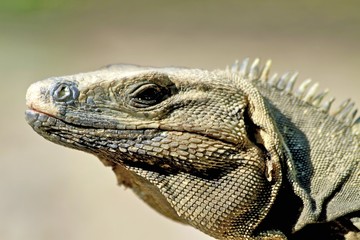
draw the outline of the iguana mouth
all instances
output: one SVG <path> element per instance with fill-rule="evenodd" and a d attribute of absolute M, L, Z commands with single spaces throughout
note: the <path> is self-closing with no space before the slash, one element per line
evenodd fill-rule
<path fill-rule="evenodd" d="M 62 130 L 69 131 L 76 129 L 90 130 L 95 132 L 96 131 L 104 131 L 113 134 L 120 134 L 117 138 L 122 138 L 120 133 L 129 132 L 136 135 L 137 131 L 139 135 L 144 133 L 144 131 L 153 131 L 153 133 L 168 132 L 175 132 L 191 134 L 197 135 L 216 141 L 220 143 L 234 146 L 238 146 L 239 143 L 235 142 L 225 139 L 217 138 L 208 133 L 204 133 L 200 132 L 184 130 L 170 130 L 166 128 L 159 127 L 159 128 L 123 128 L 109 128 L 101 127 L 103 128 L 98 128 L 88 125 L 82 125 L 66 121 L 51 114 L 32 108 L 25 111 L 26 120 L 30 126 L 32 126 L 37 132 L 41 133 L 41 132 L 49 134 L 54 131 L 58 132 Z"/>
<path fill-rule="evenodd" d="M 44 112 L 33 109 L 27 109 L 25 113 L 26 120 L 30 126 L 31 126 L 36 130 L 41 130 L 42 132 L 46 132 L 51 133 L 51 130 L 60 131 L 65 131 L 69 132 L 76 129 L 80 131 L 82 130 L 93 131 L 101 131 L 101 132 L 105 131 L 109 133 L 119 134 L 120 132 L 129 131 L 133 134 L 137 131 L 142 133 L 146 130 L 157 130 L 155 129 L 140 129 L 134 130 L 136 129 L 130 130 L 123 129 L 105 128 L 98 128 L 90 126 L 87 126 L 71 123 L 52 115 Z"/>
<path fill-rule="evenodd" d="M 31 109 L 26 110 L 25 113 L 26 120 L 30 126 L 34 127 L 32 128 L 50 127 L 58 125 L 62 123 L 62 124 L 72 126 L 73 124 L 65 122 L 51 114 L 38 110 L 30 108 Z"/>
<path fill-rule="evenodd" d="M 45 122 L 49 119 L 53 119 L 55 121 L 61 121 L 52 115 L 41 111 L 31 108 L 25 111 L 25 118 L 28 124 L 34 128 L 38 128 L 42 126 L 44 122 Z M 51 126 L 50 122 L 48 126 Z"/>

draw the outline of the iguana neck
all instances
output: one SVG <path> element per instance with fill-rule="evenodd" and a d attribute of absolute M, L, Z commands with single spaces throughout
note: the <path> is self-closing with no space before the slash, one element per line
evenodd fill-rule
<path fill-rule="evenodd" d="M 360 184 L 360 166 L 357 152 L 360 150 L 359 143 L 360 136 L 351 127 L 340 121 L 333 116 L 323 112 L 318 108 L 291 94 L 259 82 L 255 82 L 257 88 L 267 101 L 279 130 L 289 151 L 292 158 L 287 163 L 288 172 L 287 177 L 294 189 L 294 191 L 304 202 L 308 202 L 302 210 L 300 217 L 294 229 L 299 229 L 308 223 L 323 221 L 331 221 L 347 213 L 354 211 L 360 207 L 360 202 L 353 199 L 360 199 L 359 193 L 354 197 L 356 184 L 350 185 L 348 182 Z M 336 193 L 334 197 L 334 189 L 337 189 Z"/>

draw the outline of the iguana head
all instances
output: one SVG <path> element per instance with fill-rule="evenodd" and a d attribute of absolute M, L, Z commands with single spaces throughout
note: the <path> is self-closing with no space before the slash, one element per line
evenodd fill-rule
<path fill-rule="evenodd" d="M 267 107 L 256 89 L 247 81 L 226 71 L 207 71 L 181 68 L 154 68 L 129 65 L 114 65 L 97 71 L 69 76 L 51 78 L 33 84 L 28 90 L 26 99 L 29 109 L 26 113 L 27 120 L 36 132 L 52 142 L 94 154 L 107 164 L 113 167 L 120 183 L 132 188 L 140 197 L 159 212 L 175 220 L 190 224 L 212 236 L 223 239 L 234 237 L 250 237 L 271 207 L 281 182 L 280 162 L 282 157 L 281 151 L 282 143 Z"/>

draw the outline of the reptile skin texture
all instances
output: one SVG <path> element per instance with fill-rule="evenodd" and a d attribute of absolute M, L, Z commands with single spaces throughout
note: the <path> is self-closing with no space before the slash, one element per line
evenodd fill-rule
<path fill-rule="evenodd" d="M 46 79 L 33 84 L 29 87 L 26 98 L 27 105 L 26 118 L 30 126 L 40 135 L 54 143 L 96 155 L 107 166 L 112 168 L 120 184 L 130 188 L 145 202 L 160 213 L 176 221 L 190 225 L 217 239 L 260 240 L 293 239 L 340 239 L 355 240 L 360 238 L 360 120 L 351 100 L 347 100 L 336 111 L 331 109 L 332 99 L 326 100 L 327 91 L 317 93 L 317 84 L 304 81 L 295 89 L 296 73 L 287 73 L 279 77 L 269 77 L 271 61 L 267 61 L 262 67 L 257 58 L 251 65 L 247 58 L 241 63 L 237 62 L 224 70 L 209 71 L 196 69 L 170 67 L 166 68 L 144 67 L 133 65 L 111 65 L 96 71 Z"/>

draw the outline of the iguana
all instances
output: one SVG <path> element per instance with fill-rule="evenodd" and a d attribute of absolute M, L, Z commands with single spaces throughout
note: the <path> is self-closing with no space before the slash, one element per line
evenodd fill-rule
<path fill-rule="evenodd" d="M 271 61 L 267 61 L 262 67 L 257 58 L 251 65 L 247 58 L 241 63 L 237 62 L 224 70 L 208 71 L 204 70 L 172 67 L 161 68 L 130 65 L 111 65 L 96 71 L 68 76 L 50 78 L 33 84 L 28 89 L 26 98 L 28 109 L 26 113 L 26 120 L 38 134 L 55 143 L 96 155 L 106 165 L 112 167 L 120 184 L 130 188 L 145 202 L 162 214 L 176 221 L 190 225 L 217 239 L 360 239 L 360 122 L 353 104 L 350 100 L 344 102 L 336 112 L 328 113 L 333 99 L 324 101 L 327 91 L 317 94 L 317 85 L 305 80 L 295 91 L 294 86 L 298 73 L 269 76 Z"/>

